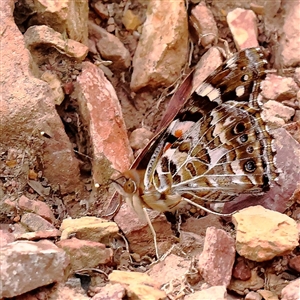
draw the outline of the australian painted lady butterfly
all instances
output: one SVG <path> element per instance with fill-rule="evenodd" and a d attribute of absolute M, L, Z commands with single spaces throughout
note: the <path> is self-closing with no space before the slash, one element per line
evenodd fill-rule
<path fill-rule="evenodd" d="M 259 100 L 260 84 L 266 75 L 266 66 L 267 62 L 259 48 L 250 48 L 237 53 L 218 68 L 193 92 L 191 92 L 192 72 L 186 79 L 171 100 L 169 107 L 161 123 L 161 129 L 136 160 L 129 171 L 125 172 L 121 178 L 117 180 L 116 187 L 118 191 L 141 218 L 149 220 L 146 210 L 148 208 L 162 212 L 174 210 L 182 204 L 187 202 L 202 208 L 201 203 L 206 202 L 221 202 L 230 201 L 240 194 L 261 194 L 269 188 L 270 182 L 276 178 L 278 174 L 274 161 L 275 151 L 273 147 L 273 139 L 261 117 L 261 105 Z"/>

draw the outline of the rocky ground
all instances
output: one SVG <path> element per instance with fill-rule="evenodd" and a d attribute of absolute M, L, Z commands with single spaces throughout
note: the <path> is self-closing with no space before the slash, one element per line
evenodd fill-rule
<path fill-rule="evenodd" d="M 197 299 L 300 300 L 300 252 L 299 243 L 300 221 L 300 90 L 300 5 L 299 1 L 214 1 L 184 0 L 170 1 L 82 0 L 52 1 L 9 0 L 0 2 L 1 18 L 1 46 L 0 165 L 0 215 L 1 299 Z M 134 158 L 153 136 L 166 106 L 172 95 L 192 68 L 196 68 L 194 86 L 207 77 L 231 52 L 261 45 L 269 63 L 270 72 L 262 85 L 264 104 L 263 117 L 273 130 L 277 151 L 276 160 L 282 174 L 267 194 L 257 197 L 239 197 L 224 206 L 223 212 L 240 211 L 231 218 L 220 218 L 188 206 L 181 214 L 162 214 L 152 211 L 150 217 L 157 236 L 160 259 L 156 260 L 151 230 L 124 204 L 119 208 L 119 197 L 113 197 L 114 189 L 108 180 L 113 176 L 128 169 Z"/>

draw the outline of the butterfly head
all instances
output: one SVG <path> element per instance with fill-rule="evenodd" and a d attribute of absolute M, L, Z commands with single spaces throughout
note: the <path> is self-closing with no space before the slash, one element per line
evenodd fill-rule
<path fill-rule="evenodd" d="M 144 220 L 145 216 L 143 209 L 147 205 L 145 205 L 142 197 L 144 189 L 143 178 L 144 172 L 142 171 L 132 169 L 124 172 L 120 177 L 115 180 L 112 180 L 115 187 L 118 193 L 123 196 L 127 204 L 136 212 L 140 219 Z"/>

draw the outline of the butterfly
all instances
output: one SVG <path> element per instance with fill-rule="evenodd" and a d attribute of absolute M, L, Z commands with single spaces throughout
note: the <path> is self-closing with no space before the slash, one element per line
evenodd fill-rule
<path fill-rule="evenodd" d="M 147 220 L 155 237 L 146 209 L 152 209 L 161 212 L 172 211 L 187 203 L 191 204 L 206 210 L 202 203 L 226 202 L 230 201 L 240 194 L 248 194 L 259 195 L 268 190 L 272 181 L 277 179 L 278 173 L 275 163 L 275 155 L 274 140 L 261 116 L 262 106 L 260 95 L 260 83 L 265 78 L 267 62 L 260 48 L 251 48 L 240 51 L 227 60 L 211 74 L 192 92 L 192 84 L 193 72 L 187 77 L 173 97 L 162 119 L 159 131 L 137 158 L 130 169 L 122 174 L 115 184 L 117 191 L 124 197 L 126 202 L 137 214 L 141 218 Z"/>

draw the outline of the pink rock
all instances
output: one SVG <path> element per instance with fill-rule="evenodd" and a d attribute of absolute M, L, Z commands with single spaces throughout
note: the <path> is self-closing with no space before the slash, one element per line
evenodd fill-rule
<path fill-rule="evenodd" d="M 251 277 L 251 270 L 249 266 L 246 262 L 242 257 L 241 257 L 237 259 L 237 263 L 234 265 L 233 272 L 232 274 L 235 279 L 246 280 L 250 279 Z"/>
<path fill-rule="evenodd" d="M 51 210 L 47 204 L 41 201 L 36 201 L 28 199 L 26 196 L 22 195 L 19 199 L 18 203 L 18 207 L 23 210 L 27 211 L 32 212 L 42 217 L 53 224 L 55 222 L 55 218 Z"/>
<path fill-rule="evenodd" d="M 22 216 L 21 221 L 21 223 L 26 226 L 31 231 L 37 231 L 52 230 L 56 229 L 52 224 L 40 216 L 33 213 L 26 213 Z"/>
<path fill-rule="evenodd" d="M 37 242 L 23 241 L 18 241 L 8 244 L 0 249 L 1 265 L 0 280 L 2 284 L 2 288 L 0 291 L 0 297 L 13 297 L 54 282 L 64 281 L 66 268 L 69 262 L 68 258 L 65 252 L 57 247 L 52 242 L 45 240 Z"/>
<path fill-rule="evenodd" d="M 93 152 L 93 156 L 92 165 L 94 182 L 101 184 L 105 182 L 105 184 L 110 177 L 113 171 L 108 167 L 111 162 L 113 168 L 122 172 L 128 169 L 133 158 L 131 149 L 128 142 L 127 133 L 123 119 L 120 105 L 116 94 L 111 84 L 105 77 L 103 72 L 90 62 L 84 62 L 81 75 L 77 78 L 76 91 L 78 95 L 78 100 L 80 112 L 82 116 L 84 124 L 89 128 Z"/>
<path fill-rule="evenodd" d="M 0 117 L 1 121 L 0 126 L 0 142 L 2 151 L 8 148 L 15 147 L 19 149 L 26 149 L 30 143 L 31 152 L 42 153 L 41 158 L 43 162 L 44 174 L 53 188 L 59 188 L 61 193 L 76 192 L 80 191 L 82 186 L 79 176 L 79 166 L 74 154 L 70 141 L 66 134 L 61 120 L 56 111 L 51 90 L 47 83 L 33 76 L 34 67 L 32 63 L 32 58 L 29 52 L 25 47 L 24 39 L 22 34 L 15 23 L 13 14 L 14 8 L 14 0 L 0 2 L 2 28 L 6 28 L 1 37 L 1 42 L 0 57 L 5 57 L 1 63 L 1 90 L 3 91 L 0 108 Z M 42 136 L 40 132 L 46 132 L 49 138 Z"/>
<path fill-rule="evenodd" d="M 265 80 L 262 82 L 261 87 L 262 91 L 261 94 L 267 99 L 276 100 L 281 101 L 290 99 L 296 97 L 297 92 L 299 89 L 296 83 L 293 78 L 289 77 L 284 77 L 273 74 L 268 74 Z"/>
<path fill-rule="evenodd" d="M 206 2 L 201 2 L 193 8 L 191 12 L 190 21 L 191 23 L 198 35 L 198 44 L 201 44 L 205 48 L 209 46 L 214 45 L 216 41 L 217 41 L 219 36 L 218 34 L 218 30 L 216 22 L 212 13 L 208 8 L 205 3 Z"/>
<path fill-rule="evenodd" d="M 136 214 L 128 205 L 124 203 L 121 207 L 117 215 L 115 216 L 114 220 L 118 225 L 125 235 L 129 243 L 130 248 L 133 252 L 137 253 L 142 256 L 144 255 L 155 254 L 154 247 L 153 236 L 148 225 L 146 221 L 141 221 Z M 160 242 L 169 242 L 169 247 L 171 247 L 173 242 L 176 240 L 172 232 L 170 223 L 166 219 L 166 218 L 163 214 L 159 214 L 158 212 L 149 210 L 149 216 L 157 236 L 158 248 L 160 248 Z M 163 253 L 169 249 L 163 249 L 163 251 L 159 251 L 161 256 Z"/>
<path fill-rule="evenodd" d="M 200 273 L 206 282 L 211 285 L 223 285 L 228 286 L 230 282 L 235 256 L 235 242 L 233 238 L 227 233 L 223 230 L 214 228 L 215 227 L 209 227 L 207 230 L 205 240 L 203 252 L 199 256 L 198 268 Z"/>
<path fill-rule="evenodd" d="M 290 268 L 294 269 L 295 270 L 300 273 L 300 255 L 293 257 L 289 260 L 289 264 Z"/>
<path fill-rule="evenodd" d="M 299 298 L 300 282 L 300 278 L 297 279 L 291 282 L 283 289 L 282 288 L 281 299 L 284 300 L 298 300 Z"/>
<path fill-rule="evenodd" d="M 227 19 L 228 25 L 232 33 L 237 49 L 240 50 L 253 47 L 259 47 L 257 39 L 258 34 L 257 25 L 257 19 L 255 13 L 251 10 L 247 10 L 240 8 L 236 8 L 227 14 Z"/>
<path fill-rule="evenodd" d="M 13 234 L 14 233 L 11 233 L 7 230 L 0 230 L 0 247 L 2 247 L 9 243 L 14 242 L 15 238 Z"/>

